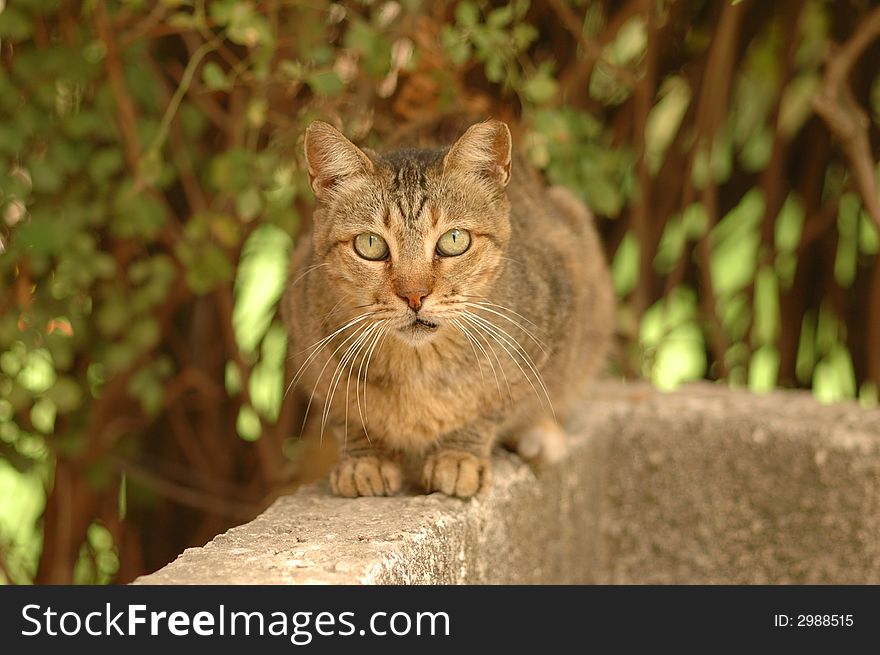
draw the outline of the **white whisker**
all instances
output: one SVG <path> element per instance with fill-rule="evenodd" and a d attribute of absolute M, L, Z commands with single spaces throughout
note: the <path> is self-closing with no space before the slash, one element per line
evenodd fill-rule
<path fill-rule="evenodd" d="M 373 330 L 377 328 L 378 323 L 372 323 L 362 331 L 354 342 L 348 347 L 343 355 L 339 360 L 330 381 L 322 415 L 321 430 L 322 437 L 327 422 L 335 393 L 342 376 L 346 364 L 351 360 L 353 360 L 361 346 L 366 342 Z"/>
<path fill-rule="evenodd" d="M 505 344 L 509 345 L 520 357 L 534 375 L 542 389 L 551 412 L 555 416 L 555 412 L 546 387 L 540 374 L 537 370 L 528 354 L 516 340 L 507 332 L 484 318 L 469 312 L 465 312 L 475 326 L 482 326 L 483 330 L 492 336 L 496 341 L 508 354 L 532 387 L 539 399 L 540 395 L 532 380 Z"/>
<path fill-rule="evenodd" d="M 451 323 L 464 335 L 466 340 L 470 346 L 472 350 L 480 372 L 481 380 L 481 384 L 485 386 L 485 380 L 481 363 L 472 339 L 467 333 L 461 324 L 456 319 L 451 319 Z"/>
<path fill-rule="evenodd" d="M 484 305 L 486 303 L 478 303 L 464 302 L 463 305 L 484 311 L 489 312 L 502 318 L 513 324 L 521 330 L 535 342 L 545 355 L 547 354 L 546 344 L 545 344 L 530 331 L 509 317 Z M 529 320 L 524 317 L 520 317 L 527 321 Z M 513 310 L 507 310 L 516 314 Z"/>
<path fill-rule="evenodd" d="M 356 401 L 364 432 L 369 442 L 371 442 L 366 424 L 363 408 L 366 407 L 366 394 L 368 379 L 369 362 L 372 357 L 379 339 L 388 331 L 388 325 L 377 331 L 375 336 L 370 344 L 367 348 L 360 362 L 356 379 Z M 363 378 L 364 382 L 364 403 L 362 408 L 360 393 L 361 372 L 364 370 L 365 360 L 366 362 L 366 367 Z"/>
<path fill-rule="evenodd" d="M 310 395 L 304 415 L 302 429 L 304 432 L 305 425 L 313 399 L 319 384 L 327 367 L 330 363 L 337 352 L 350 341 L 354 338 L 362 334 L 369 326 L 359 325 L 355 332 L 348 336 L 330 355 L 319 373 Z"/>
<path fill-rule="evenodd" d="M 485 337 L 481 330 L 476 329 L 474 334 L 481 339 L 491 352 L 500 369 L 506 385 L 508 393 L 508 398 L 512 403 L 512 394 L 509 381 L 507 377 L 505 369 L 492 345 Z M 469 311 L 459 312 L 460 317 L 475 328 L 480 326 L 471 320 Z M 495 372 L 495 368 L 487 354 L 487 358 Z M 487 352 L 480 347 L 484 353 Z M 498 382 L 496 373 L 496 383 Z"/>
<path fill-rule="evenodd" d="M 292 282 L 288 285 L 291 289 L 293 287 L 310 273 L 316 270 L 325 266 L 329 266 L 329 263 L 323 263 L 317 264 L 309 267 L 303 272 Z"/>

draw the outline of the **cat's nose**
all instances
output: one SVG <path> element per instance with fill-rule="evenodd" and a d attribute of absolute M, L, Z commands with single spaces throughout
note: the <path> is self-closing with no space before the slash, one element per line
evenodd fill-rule
<path fill-rule="evenodd" d="M 399 290 L 398 295 L 406 301 L 411 309 L 418 311 L 422 305 L 422 301 L 430 292 L 430 290 L 422 287 L 418 288 L 410 288 Z"/>

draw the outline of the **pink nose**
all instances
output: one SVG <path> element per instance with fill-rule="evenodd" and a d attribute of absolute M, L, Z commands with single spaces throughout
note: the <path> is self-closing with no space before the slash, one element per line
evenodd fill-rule
<path fill-rule="evenodd" d="M 398 290 L 398 295 L 405 300 L 413 311 L 417 311 L 421 308 L 422 301 L 430 292 L 428 289 L 422 288 L 415 288 L 411 289 Z"/>

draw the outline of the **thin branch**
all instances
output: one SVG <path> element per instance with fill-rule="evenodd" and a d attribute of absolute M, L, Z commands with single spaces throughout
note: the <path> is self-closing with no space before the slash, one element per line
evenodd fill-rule
<path fill-rule="evenodd" d="M 215 514 L 238 520 L 251 520 L 261 508 L 256 506 L 222 498 L 170 481 L 119 457 L 112 457 L 111 462 L 117 471 L 126 473 L 130 478 L 148 487 L 161 495 L 181 504 Z"/>
<path fill-rule="evenodd" d="M 611 62 L 604 56 L 601 46 L 594 41 L 587 39 L 583 32 L 583 23 L 564 0 L 547 0 L 547 3 L 560 19 L 565 27 L 576 39 L 589 60 L 600 63 L 619 81 L 631 89 L 638 84 L 638 77 L 630 71 Z"/>
<path fill-rule="evenodd" d="M 106 10 L 104 1 L 97 3 L 95 12 L 97 32 L 106 49 L 106 55 L 104 60 L 112 92 L 117 105 L 119 126 L 122 133 L 128 165 L 133 172 L 138 170 L 141 157 L 141 153 L 136 133 L 137 115 L 134 102 L 126 87 L 124 70 L 119 48 L 115 38 L 112 24 Z"/>
<path fill-rule="evenodd" d="M 873 158 L 869 136 L 870 118 L 856 101 L 848 82 L 851 71 L 865 50 L 880 34 L 880 7 L 877 7 L 864 19 L 850 38 L 828 61 L 825 72 L 823 86 L 813 99 L 813 108 L 824 120 L 833 134 L 841 141 L 866 209 L 880 228 L 880 197 L 875 176 L 876 165 Z"/>

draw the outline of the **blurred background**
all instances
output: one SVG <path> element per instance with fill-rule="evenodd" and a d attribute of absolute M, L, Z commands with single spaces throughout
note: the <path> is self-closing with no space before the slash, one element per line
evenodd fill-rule
<path fill-rule="evenodd" d="M 317 116 L 334 123 L 353 139 L 377 149 L 402 125 L 454 109 L 496 116 L 518 125 L 518 144 L 550 182 L 567 186 L 597 213 L 620 302 L 614 375 L 647 378 L 664 390 L 700 378 L 761 392 L 779 387 L 808 388 L 825 403 L 848 399 L 875 406 L 880 382 L 880 201 L 877 160 L 880 141 L 880 8 L 864 0 L 469 0 L 461 2 L 276 0 L 0 0 L 0 580 L 13 583 L 124 583 L 263 510 L 274 498 L 323 473 L 335 449 L 299 438 L 304 407 L 286 388 L 287 340 L 277 311 L 291 247 L 308 222 L 313 201 L 301 157 L 301 131 Z"/>

